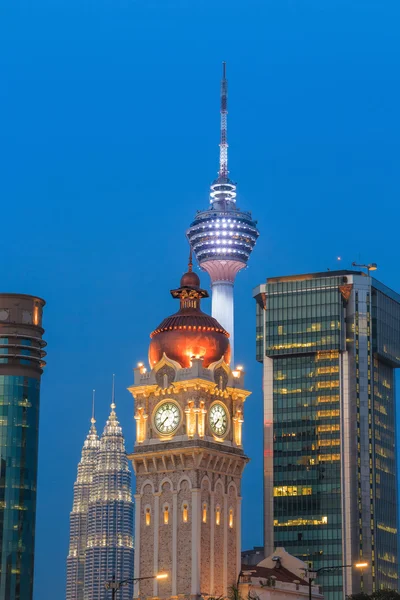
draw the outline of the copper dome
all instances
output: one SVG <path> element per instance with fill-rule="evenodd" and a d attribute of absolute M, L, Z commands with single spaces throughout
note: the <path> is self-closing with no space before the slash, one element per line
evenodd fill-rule
<path fill-rule="evenodd" d="M 183 275 L 180 282 L 180 286 L 183 287 L 189 287 L 200 288 L 200 280 L 198 275 L 192 271 L 189 271 Z"/>
<path fill-rule="evenodd" d="M 200 298 L 208 297 L 208 293 L 200 288 L 200 281 L 198 275 L 192 272 L 189 262 L 189 271 L 182 276 L 180 288 L 171 291 L 172 297 L 180 299 L 180 308 L 178 312 L 166 318 L 162 322 L 150 335 L 151 339 L 149 350 L 150 369 L 161 360 L 164 353 L 171 359 L 177 362 L 184 368 L 189 367 L 192 357 L 203 358 L 203 363 L 205 367 L 223 357 L 226 363 L 230 363 L 230 352 L 229 335 L 216 319 L 200 310 Z"/>

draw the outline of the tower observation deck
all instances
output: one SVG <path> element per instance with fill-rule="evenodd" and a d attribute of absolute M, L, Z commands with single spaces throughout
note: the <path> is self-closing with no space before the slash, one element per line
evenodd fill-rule
<path fill-rule="evenodd" d="M 233 360 L 234 340 L 234 318 L 233 289 L 235 278 L 238 272 L 246 267 L 249 258 L 259 235 L 257 227 L 257 222 L 252 219 L 251 213 L 240 210 L 236 205 L 236 184 L 229 178 L 228 163 L 227 120 L 227 106 L 228 86 L 226 76 L 226 64 L 223 62 L 223 74 L 221 84 L 221 126 L 220 149 L 220 166 L 217 179 L 210 186 L 210 207 L 203 211 L 198 211 L 187 232 L 187 238 L 201 268 L 210 275 L 212 292 L 212 316 L 230 333 L 230 343 Z"/>

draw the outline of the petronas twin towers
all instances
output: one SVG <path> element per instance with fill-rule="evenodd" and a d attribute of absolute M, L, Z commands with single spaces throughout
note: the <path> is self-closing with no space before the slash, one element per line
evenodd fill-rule
<path fill-rule="evenodd" d="M 66 600 L 105 600 L 110 597 L 104 583 L 111 580 L 120 581 L 132 578 L 134 565 L 133 522 L 133 506 L 131 490 L 131 475 L 126 454 L 124 438 L 115 411 L 114 401 L 111 405 L 111 411 L 102 435 L 98 436 L 93 415 L 91 426 L 83 447 L 74 489 L 73 509 L 70 515 L 70 543 L 67 561 L 67 585 Z M 128 584 L 120 589 L 118 600 L 131 600 L 133 596 L 133 584 Z"/>

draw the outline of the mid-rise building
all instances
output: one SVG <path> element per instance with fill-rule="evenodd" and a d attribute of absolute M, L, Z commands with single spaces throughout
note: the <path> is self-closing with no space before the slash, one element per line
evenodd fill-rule
<path fill-rule="evenodd" d="M 162 322 L 152 333 L 150 345 L 150 372 L 141 363 L 134 371 L 134 383 L 129 389 L 135 401 L 136 441 L 131 458 L 136 476 L 135 513 L 135 577 L 149 577 L 136 586 L 134 597 L 189 598 L 195 599 L 204 596 L 226 597 L 229 585 L 236 584 L 241 567 L 241 476 L 247 461 L 242 444 L 243 406 L 249 392 L 244 389 L 244 373 L 229 367 L 229 335 L 216 319 L 201 311 L 200 302 L 208 293 L 201 289 L 199 277 L 190 270 L 182 276 L 179 288 L 170 292 L 180 303 L 179 311 Z M 159 572 L 165 572 L 169 576 L 164 580 L 150 579 Z"/>
<path fill-rule="evenodd" d="M 265 556 L 271 554 L 275 546 L 285 546 L 289 552 L 312 564 L 313 569 L 338 565 L 351 565 L 361 560 L 369 565 L 361 571 L 349 568 L 319 575 L 326 599 L 335 600 L 362 590 L 368 592 L 385 587 L 398 588 L 398 538 L 396 440 L 395 371 L 400 365 L 400 296 L 370 276 L 357 271 L 329 272 L 270 278 L 255 290 L 257 313 L 257 359 L 263 363 L 264 423 L 264 498 Z"/>
<path fill-rule="evenodd" d="M 212 315 L 225 329 L 230 335 L 230 345 L 233 360 L 234 348 L 234 310 L 233 291 L 236 275 L 245 268 L 259 235 L 257 228 L 257 222 L 253 220 L 251 213 L 243 211 L 236 205 L 236 184 L 229 178 L 228 161 L 227 122 L 228 106 L 228 83 L 226 77 L 226 66 L 223 62 L 223 74 L 221 84 L 221 100 L 220 159 L 218 177 L 211 185 L 209 209 L 198 211 L 187 232 L 187 237 L 201 268 L 208 273 L 211 279 L 212 295 Z"/>
<path fill-rule="evenodd" d="M 132 578 L 134 565 L 133 512 L 131 477 L 122 430 L 117 418 L 114 400 L 111 405 L 111 411 L 100 440 L 97 434 L 94 418 L 83 448 L 81 460 L 78 466 L 78 475 L 74 487 L 74 498 L 73 507 L 70 517 L 70 546 L 67 561 L 67 600 L 108 600 L 111 594 L 106 587 L 105 583 L 126 581 Z M 118 592 L 118 600 L 132 600 L 133 584 L 128 582 Z"/>
<path fill-rule="evenodd" d="M 43 349 L 46 344 L 42 338 L 44 331 L 42 327 L 42 313 L 45 301 L 33 296 L 14 294 L 0 294 L 0 600 L 32 600 L 33 589 L 37 480 L 40 391 L 41 376 L 43 371 L 45 353 Z"/>

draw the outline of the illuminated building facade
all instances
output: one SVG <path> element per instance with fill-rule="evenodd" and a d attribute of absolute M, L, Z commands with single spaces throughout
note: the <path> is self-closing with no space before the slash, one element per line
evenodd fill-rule
<path fill-rule="evenodd" d="M 195 218 L 187 232 L 187 237 L 201 268 L 207 272 L 211 278 L 212 296 L 212 315 L 224 328 L 230 335 L 230 346 L 233 357 L 234 341 L 234 315 L 233 292 L 234 283 L 237 273 L 245 267 L 259 235 L 256 222 L 252 218 L 251 213 L 240 210 L 236 205 L 236 184 L 229 178 L 228 163 L 227 120 L 227 101 L 228 87 L 225 69 L 225 63 L 223 63 L 223 76 L 221 84 L 221 128 L 220 151 L 220 166 L 217 179 L 211 184 L 210 201 L 210 207 L 203 211 L 198 211 Z"/>
<path fill-rule="evenodd" d="M 84 600 L 84 571 L 87 542 L 87 524 L 89 501 L 91 487 L 93 480 L 93 475 L 97 460 L 100 443 L 95 424 L 94 414 L 91 421 L 91 426 L 83 447 L 80 461 L 78 465 L 78 472 L 76 481 L 74 485 L 74 493 L 73 508 L 70 515 L 70 539 L 69 552 L 67 560 L 67 581 L 66 600 Z"/>
<path fill-rule="evenodd" d="M 368 592 L 385 587 L 397 588 L 398 538 L 395 398 L 394 371 L 400 364 L 400 296 L 370 277 L 357 271 L 338 271 L 268 279 L 253 292 L 257 302 L 257 359 L 263 363 L 264 421 L 264 500 L 265 552 L 267 556 L 275 546 L 283 546 L 291 553 L 312 564 L 313 569 L 333 565 L 350 565 L 360 560 L 368 562 L 369 567 L 361 571 L 346 569 L 320 575 L 318 579 L 328 600 L 335 600 L 362 590 Z"/>
<path fill-rule="evenodd" d="M 135 513 L 135 577 L 150 577 L 160 572 L 169 574 L 167 579 L 142 581 L 135 586 L 134 598 L 199 598 L 205 596 L 226 597 L 229 585 L 236 584 L 241 567 L 241 476 L 247 461 L 242 444 L 243 406 L 249 392 L 244 389 L 244 375 L 242 370 L 231 370 L 229 366 L 230 351 L 228 334 L 216 319 L 201 311 L 200 302 L 208 293 L 201 289 L 199 277 L 190 270 L 183 275 L 179 288 L 170 292 L 180 303 L 179 311 L 162 322 L 152 333 L 149 352 L 150 372 L 140 363 L 134 371 L 134 383 L 129 389 L 134 398 L 136 433 L 134 452 L 130 455 L 136 476 Z"/>
<path fill-rule="evenodd" d="M 46 344 L 42 338 L 44 331 L 42 327 L 42 312 L 45 302 L 37 297 L 15 294 L 0 294 L 0 600 L 32 600 L 33 590 L 38 450 L 39 409 L 40 399 L 40 385 L 45 353 L 43 349 Z"/>
<path fill-rule="evenodd" d="M 125 449 L 124 437 L 115 412 L 114 401 L 111 406 L 111 411 L 102 435 L 99 441 L 92 418 L 92 426 L 83 448 L 81 461 L 78 467 L 78 475 L 74 490 L 74 503 L 70 523 L 70 547 L 67 562 L 67 600 L 108 600 L 111 594 L 105 587 L 105 583 L 113 580 L 120 581 L 132 578 L 134 563 L 133 518 L 133 506 L 131 488 L 131 474 Z M 133 584 L 126 584 L 118 593 L 118 600 L 132 600 Z"/>
<path fill-rule="evenodd" d="M 132 577 L 134 562 L 133 521 L 133 508 L 130 472 L 123 434 L 115 412 L 115 405 L 113 400 L 110 414 L 100 440 L 100 444 L 89 497 L 87 525 L 87 546 L 85 559 L 84 582 L 85 580 L 84 600 L 108 600 L 110 596 L 104 585 L 109 580 L 122 581 Z M 131 600 L 133 596 L 133 584 L 127 584 L 118 593 L 118 600 Z"/>

